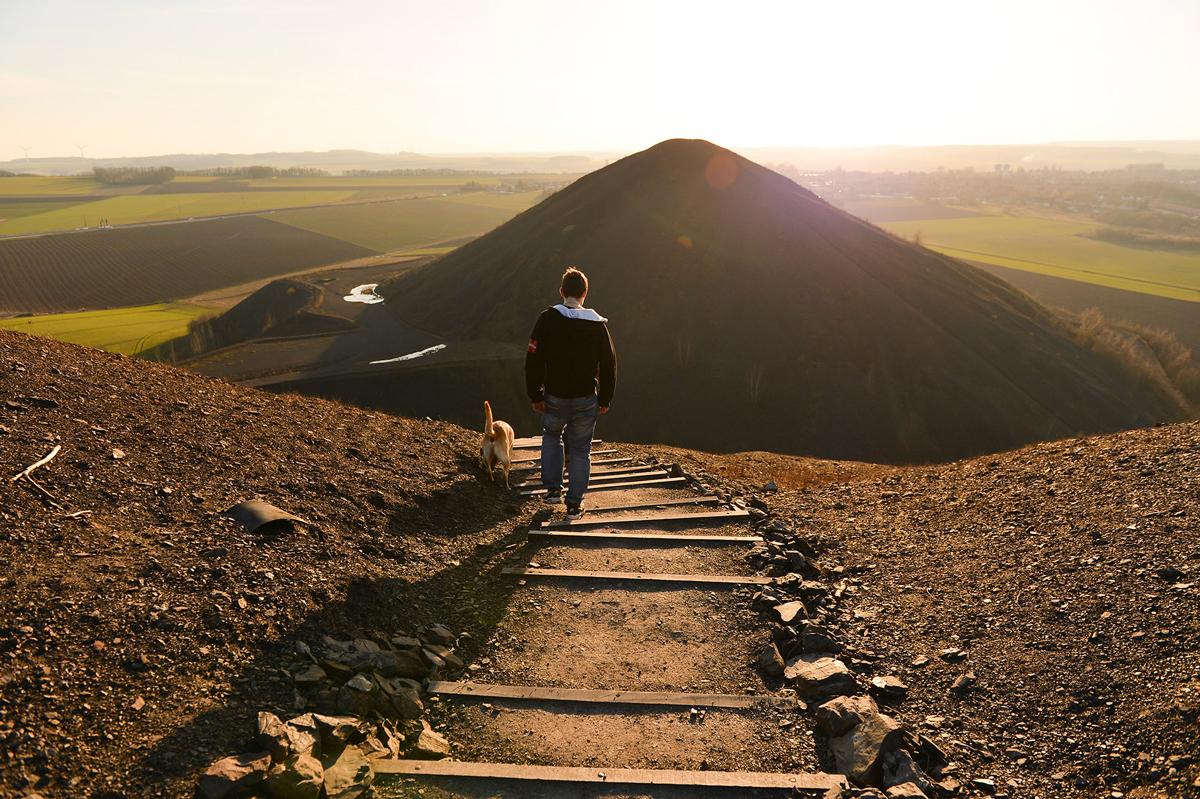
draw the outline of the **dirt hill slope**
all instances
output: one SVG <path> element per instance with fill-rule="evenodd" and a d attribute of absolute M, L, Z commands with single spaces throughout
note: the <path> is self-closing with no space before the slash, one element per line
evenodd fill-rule
<path fill-rule="evenodd" d="M 0 333 L 0 462 L 10 476 L 61 444 L 61 454 L 36 477 L 66 508 L 55 509 L 29 487 L 0 479 L 0 591 L 0 796 L 174 797 L 191 795 L 197 772 L 215 757 L 238 751 L 260 709 L 290 716 L 298 705 L 291 679 L 283 675 L 298 641 L 386 634 L 441 620 L 481 641 L 494 629 L 513 588 L 497 571 L 517 559 L 534 511 L 481 479 L 474 465 L 477 434 L 452 425 L 384 416 L 320 400 L 246 390 L 166 367 L 13 333 Z M 748 495 L 772 478 L 780 490 L 761 494 L 767 507 L 816 547 L 827 576 L 852 598 L 840 630 L 856 670 L 903 676 L 910 697 L 893 712 L 914 727 L 941 715 L 940 728 L 923 727 L 972 776 L 993 775 L 1001 789 L 1018 796 L 1096 796 L 1101 784 L 1140 796 L 1196 795 L 1200 670 L 1196 494 L 1200 481 L 1200 424 L 1190 423 L 1083 440 L 1064 441 L 940 467 L 904 468 L 828 463 L 756 452 L 725 456 L 665 449 L 658 454 L 715 484 Z M 234 501 L 257 496 L 309 519 L 313 526 L 273 537 L 247 533 L 218 517 Z M 948 691 L 952 679 L 966 670 L 976 674 L 976 687 L 960 697 Z M 967 652 L 962 664 L 945 664 L 937 653 L 952 646 Z M 461 652 L 468 663 L 479 654 L 468 641 Z"/>
<path fill-rule="evenodd" d="M 902 241 L 827 204 L 798 184 L 705 141 L 671 140 L 593 172 L 495 231 L 380 288 L 391 310 L 406 322 L 454 341 L 481 339 L 522 342 L 540 310 L 555 301 L 556 280 L 566 265 L 578 265 L 593 279 L 589 304 L 608 316 L 623 364 L 611 429 L 618 436 L 716 450 L 759 449 L 850 459 L 896 462 L 941 460 L 1090 431 L 1108 431 L 1181 417 L 1174 400 L 1125 376 L 1111 363 L 1077 345 L 1047 310 L 1016 289 L 977 269 Z"/>
<path fill-rule="evenodd" d="M 790 466 L 785 459 L 714 456 L 679 460 L 692 469 L 702 466 L 744 493 L 771 479 L 781 488 L 761 498 L 820 554 L 850 599 L 839 632 L 847 644 L 845 657 L 867 676 L 898 675 L 908 687 L 908 697 L 891 711 L 901 720 L 928 733 L 962 768 L 961 778 L 992 778 L 999 791 L 1015 797 L 1178 796 L 1200 797 L 1200 539 L 1200 423 L 1195 422 L 1097 437 L 1059 441 L 941 466 L 882 470 L 852 482 L 810 484 L 811 468 Z M 965 691 L 954 691 L 954 681 L 967 673 L 975 680 Z M 962 660 L 939 656 L 948 649 L 963 650 Z"/>
<path fill-rule="evenodd" d="M 452 425 L 384 416 L 318 400 L 250 391 L 167 367 L 15 333 L 0 332 L 0 582 L 0 796 L 23 796 L 34 788 L 46 797 L 190 797 L 197 772 L 216 756 L 236 751 L 260 709 L 289 715 L 295 703 L 292 682 L 279 676 L 293 642 L 401 631 L 438 620 L 462 629 L 478 625 L 489 609 L 459 592 L 466 572 L 473 588 L 488 587 L 487 566 L 530 513 L 476 473 L 477 435 Z M 246 533 L 218 515 L 233 503 L 256 496 L 312 521 L 314 527 L 273 537 Z M 57 445 L 63 451 L 34 476 L 67 507 L 57 511 L 32 490 L 7 479 Z"/>

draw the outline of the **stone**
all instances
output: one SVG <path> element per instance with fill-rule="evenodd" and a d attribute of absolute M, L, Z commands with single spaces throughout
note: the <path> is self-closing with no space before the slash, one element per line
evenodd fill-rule
<path fill-rule="evenodd" d="M 441 759 L 449 756 L 450 748 L 448 740 L 442 735 L 433 730 L 427 721 L 421 720 L 421 730 L 415 741 L 413 748 L 409 753 L 411 757 L 419 759 Z"/>
<path fill-rule="evenodd" d="M 995 793 L 996 786 L 993 779 L 979 778 L 977 779 L 972 779 L 970 784 L 976 789 L 985 793 Z"/>
<path fill-rule="evenodd" d="M 271 766 L 271 755 L 266 752 L 244 754 L 220 759 L 211 764 L 200 777 L 198 787 L 198 795 L 204 799 L 224 799 L 242 796 L 267 779 Z"/>
<path fill-rule="evenodd" d="M 351 678 L 344 687 L 362 692 L 369 692 L 375 689 L 375 684 L 371 679 L 360 673 Z"/>
<path fill-rule="evenodd" d="M 290 754 L 308 754 L 319 758 L 321 754 L 320 741 L 320 730 L 312 714 L 310 713 L 290 718 L 284 725 L 284 731 L 287 736 Z"/>
<path fill-rule="evenodd" d="M 962 695 L 967 693 L 975 686 L 976 680 L 976 675 L 972 672 L 967 672 L 957 677 L 950 687 L 950 691 L 956 694 Z"/>
<path fill-rule="evenodd" d="M 934 793 L 936 789 L 932 780 L 920 767 L 909 752 L 901 748 L 888 753 L 885 757 L 883 767 L 883 784 L 887 787 L 908 784 L 915 785 L 920 792 L 922 796 Z"/>
<path fill-rule="evenodd" d="M 858 696 L 841 696 L 824 703 L 817 708 L 816 713 L 818 727 L 827 735 L 831 737 L 842 736 L 861 723 L 879 714 L 879 710 L 874 700 L 866 695 Z"/>
<path fill-rule="evenodd" d="M 386 677 L 398 677 L 423 678 L 429 673 L 429 667 L 421 655 L 421 650 L 380 651 L 360 651 L 345 661 L 346 665 L 361 672 L 374 671 Z"/>
<path fill-rule="evenodd" d="M 887 755 L 900 747 L 904 731 L 902 725 L 891 717 L 881 714 L 876 714 L 857 725 L 844 735 L 830 739 L 828 745 L 838 770 L 859 786 L 880 785 L 882 780 L 883 762 Z"/>
<path fill-rule="evenodd" d="M 966 653 L 960 649 L 954 648 L 943 649 L 939 654 L 939 657 L 944 661 L 948 663 L 956 663 L 960 662 L 966 658 Z"/>
<path fill-rule="evenodd" d="M 827 627 L 811 622 L 802 622 L 799 629 L 799 640 L 802 651 L 812 653 L 822 652 L 832 654 L 837 654 L 843 651 L 844 646 L 834 638 L 833 634 Z"/>
<path fill-rule="evenodd" d="M 915 783 L 907 782 L 889 787 L 886 791 L 886 796 L 890 799 L 927 799 L 927 794 L 923 791 Z"/>
<path fill-rule="evenodd" d="M 254 742 L 255 748 L 269 752 L 273 762 L 279 763 L 291 754 L 291 744 L 286 725 L 274 714 L 267 712 L 259 712 L 257 719 L 257 735 Z"/>
<path fill-rule="evenodd" d="M 900 702 L 907 696 L 908 687 L 897 677 L 889 675 L 887 676 L 875 676 L 870 682 L 870 690 L 873 695 L 885 702 Z"/>
<path fill-rule="evenodd" d="M 328 799 L 355 799 L 365 793 L 375 780 L 374 772 L 368 760 L 357 747 L 347 746 L 335 757 L 327 758 L 324 764 L 323 786 Z"/>
<path fill-rule="evenodd" d="M 310 714 L 319 733 L 319 737 L 323 752 L 334 752 L 351 743 L 355 743 L 364 737 L 361 720 L 352 716 L 336 716 L 317 714 Z"/>
<path fill-rule="evenodd" d="M 784 678 L 793 684 L 800 695 L 806 698 L 816 698 L 841 694 L 855 694 L 859 688 L 853 675 L 842 661 L 828 656 L 804 654 L 790 659 L 785 663 Z"/>
<path fill-rule="evenodd" d="M 327 680 L 328 676 L 325 670 L 316 664 L 309 664 L 293 673 L 293 678 L 296 684 L 302 687 L 318 685 Z"/>
<path fill-rule="evenodd" d="M 770 643 L 761 651 L 758 661 L 758 667 L 761 673 L 765 676 L 775 678 L 779 678 L 784 675 L 785 663 L 777 647 L 774 643 Z"/>
<path fill-rule="evenodd" d="M 930 658 L 923 656 L 918 656 L 912 661 L 910 665 L 915 668 L 922 668 L 930 663 Z"/>
<path fill-rule="evenodd" d="M 792 601 L 775 606 L 773 610 L 779 620 L 785 624 L 789 624 L 798 616 L 802 618 L 807 615 L 803 603 L 799 601 Z"/>
<path fill-rule="evenodd" d="M 424 711 L 424 705 L 417 690 L 406 685 L 395 685 L 390 701 L 398 717 L 407 720 L 414 720 L 420 718 Z"/>
<path fill-rule="evenodd" d="M 412 650 L 419 649 L 422 644 L 418 638 L 409 636 L 401 636 L 397 635 L 392 637 L 390 641 L 393 647 L 399 650 Z"/>
<path fill-rule="evenodd" d="M 428 643 L 438 644 L 449 647 L 454 645 L 456 641 L 456 636 L 450 629 L 443 625 L 438 624 L 428 626 L 421 637 Z"/>
<path fill-rule="evenodd" d="M 287 758 L 273 769 L 266 783 L 267 795 L 273 799 L 316 799 L 320 796 L 324 780 L 324 769 L 319 759 L 307 754 L 298 754 Z"/>

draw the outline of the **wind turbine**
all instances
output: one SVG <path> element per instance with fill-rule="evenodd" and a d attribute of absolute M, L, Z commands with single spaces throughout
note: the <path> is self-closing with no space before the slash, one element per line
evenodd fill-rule
<path fill-rule="evenodd" d="M 75 144 L 80 153 L 80 158 L 82 159 L 85 157 L 84 152 L 85 148 L 89 145 L 85 145 Z"/>
<path fill-rule="evenodd" d="M 19 149 L 23 151 L 25 160 L 29 160 L 29 148 L 27 147 L 18 145 Z"/>

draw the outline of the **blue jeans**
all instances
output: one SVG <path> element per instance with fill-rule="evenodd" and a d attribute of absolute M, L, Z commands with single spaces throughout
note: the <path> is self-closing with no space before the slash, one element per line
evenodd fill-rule
<path fill-rule="evenodd" d="M 560 398 L 545 394 L 545 411 L 542 416 L 543 434 L 541 449 L 541 470 L 543 485 L 550 493 L 561 491 L 564 456 L 564 439 L 569 460 L 569 484 L 566 498 L 568 506 L 581 504 L 590 479 L 591 460 L 591 444 L 599 414 L 597 396 L 573 398 Z"/>

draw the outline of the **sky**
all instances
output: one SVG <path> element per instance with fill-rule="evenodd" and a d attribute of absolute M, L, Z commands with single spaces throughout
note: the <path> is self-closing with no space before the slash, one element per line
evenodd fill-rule
<path fill-rule="evenodd" d="M 729 147 L 1035 143 L 1053 141 L 1200 139 L 1200 0 L 1027 0 L 711 2 L 703 0 L 424 0 L 292 2 L 205 0 L 123 1 L 0 0 L 0 160 L 30 156 L 110 157 L 188 152 L 244 152 L 341 149 L 425 153 L 631 151 L 671 137 L 702 137 Z"/>

